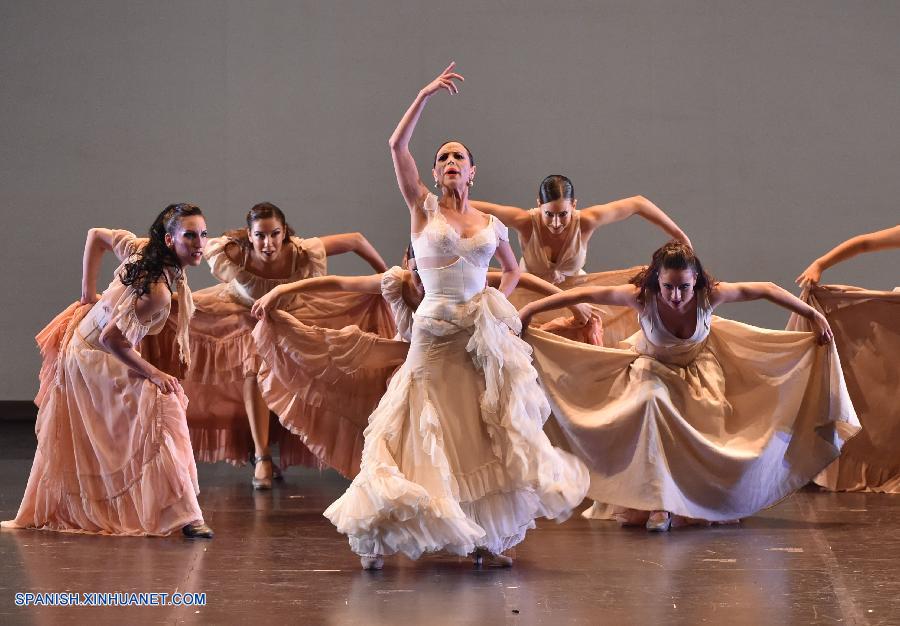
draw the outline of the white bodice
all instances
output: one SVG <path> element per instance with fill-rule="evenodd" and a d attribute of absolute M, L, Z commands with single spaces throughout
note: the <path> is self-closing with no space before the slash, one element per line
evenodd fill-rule
<path fill-rule="evenodd" d="M 648 299 L 639 317 L 642 339 L 637 345 L 638 351 L 663 362 L 685 365 L 691 361 L 702 347 L 710 332 L 712 313 L 712 309 L 703 307 L 698 299 L 696 315 L 696 324 L 693 336 L 686 338 L 681 338 L 676 336 L 667 329 L 660 316 L 658 309 L 657 296 L 653 293 Z"/>
<path fill-rule="evenodd" d="M 436 196 L 429 194 L 424 204 L 427 220 L 425 228 L 421 232 L 412 235 L 412 243 L 417 262 L 418 272 L 425 290 L 425 296 L 416 313 L 417 316 L 449 320 L 454 318 L 458 305 L 465 303 L 485 289 L 488 266 L 500 241 L 508 241 L 508 229 L 498 220 L 491 215 L 486 226 L 470 237 L 462 237 L 447 221 L 440 212 Z"/>

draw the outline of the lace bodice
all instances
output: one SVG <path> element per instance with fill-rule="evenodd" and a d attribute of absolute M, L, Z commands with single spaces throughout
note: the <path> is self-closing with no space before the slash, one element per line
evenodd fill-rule
<path fill-rule="evenodd" d="M 491 216 L 487 225 L 470 237 L 463 237 L 448 223 L 439 210 L 436 196 L 429 194 L 425 201 L 426 226 L 420 233 L 412 235 L 412 243 L 416 256 L 418 271 L 425 290 L 425 296 L 416 313 L 416 317 L 426 317 L 452 321 L 459 313 L 458 307 L 485 289 L 488 266 L 500 241 L 508 241 L 508 229 L 498 220 Z"/>

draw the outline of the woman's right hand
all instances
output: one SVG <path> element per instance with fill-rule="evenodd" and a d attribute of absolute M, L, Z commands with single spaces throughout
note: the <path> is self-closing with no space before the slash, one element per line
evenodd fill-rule
<path fill-rule="evenodd" d="M 87 291 L 83 290 L 81 296 L 79 300 L 80 304 L 84 305 L 89 304 L 94 304 L 100 299 L 100 295 L 95 293 L 91 293 Z"/>
<path fill-rule="evenodd" d="M 441 74 L 427 85 L 420 91 L 420 95 L 427 97 L 432 95 L 442 89 L 446 89 L 452 95 L 459 94 L 459 87 L 452 81 L 456 80 L 465 81 L 463 76 L 452 71 L 455 67 L 455 60 L 448 65 L 448 66 Z"/>
<path fill-rule="evenodd" d="M 260 298 L 251 306 L 251 315 L 257 319 L 262 320 L 271 310 L 276 309 L 281 296 L 281 293 L 277 287 L 276 287 Z"/>
<path fill-rule="evenodd" d="M 813 262 L 802 274 L 795 279 L 795 282 L 802 287 L 812 286 L 818 284 L 823 270 L 822 269 L 817 262 Z"/>
<path fill-rule="evenodd" d="M 815 331 L 817 335 L 817 340 L 820 345 L 825 345 L 833 342 L 834 338 L 833 332 L 826 318 L 820 312 L 816 311 L 811 321 L 812 321 L 815 326 Z"/>
<path fill-rule="evenodd" d="M 165 394 L 183 392 L 180 382 L 177 378 L 159 370 L 155 368 L 155 371 L 147 378 Z"/>

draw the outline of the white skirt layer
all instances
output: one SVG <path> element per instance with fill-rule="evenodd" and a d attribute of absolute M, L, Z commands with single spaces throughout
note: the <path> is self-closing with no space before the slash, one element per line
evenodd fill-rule
<path fill-rule="evenodd" d="M 464 556 L 480 546 L 499 553 L 519 543 L 540 515 L 561 521 L 583 500 L 588 484 L 587 470 L 577 459 L 553 447 L 541 429 L 550 409 L 537 383 L 528 345 L 509 331 L 519 325 L 515 310 L 498 291 L 489 288 L 471 300 L 455 322 L 416 317 L 409 357 L 391 381 L 366 430 L 361 469 L 346 493 L 324 512 L 341 532 L 348 535 L 351 547 L 356 553 L 389 555 L 400 552 L 413 559 L 438 549 Z"/>

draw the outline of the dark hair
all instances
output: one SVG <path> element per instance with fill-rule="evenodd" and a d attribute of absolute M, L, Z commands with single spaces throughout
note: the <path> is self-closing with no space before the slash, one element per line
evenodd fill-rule
<path fill-rule="evenodd" d="M 433 168 L 436 164 L 437 158 L 440 152 L 443 147 L 450 143 L 459 143 L 465 149 L 469 159 L 471 165 L 475 165 L 475 160 L 473 155 L 470 149 L 464 144 L 460 141 L 456 140 L 448 140 L 439 145 L 434 157 L 433 162 Z"/>
<path fill-rule="evenodd" d="M 639 287 L 640 291 L 637 299 L 641 305 L 645 305 L 648 294 L 658 294 L 660 290 L 659 285 L 659 274 L 662 269 L 693 270 L 697 277 L 694 290 L 701 299 L 704 307 L 709 307 L 709 291 L 718 283 L 713 276 L 705 271 L 699 259 L 694 253 L 692 248 L 680 241 L 673 240 L 656 250 L 653 254 L 650 265 L 633 277 L 629 282 Z"/>
<path fill-rule="evenodd" d="M 280 222 L 284 228 L 284 241 L 295 235 L 295 232 L 286 221 L 286 218 L 282 210 L 277 206 L 269 202 L 262 202 L 251 207 L 246 216 L 247 230 L 241 228 L 227 231 L 222 235 L 236 242 L 243 248 L 248 249 L 252 247 L 249 239 L 248 230 L 252 228 L 252 224 L 261 219 L 274 218 Z"/>
<path fill-rule="evenodd" d="M 539 196 L 540 204 L 544 204 L 561 199 L 574 201 L 575 197 L 574 192 L 574 187 L 570 179 L 564 175 L 554 174 L 544 178 L 539 187 Z"/>
<path fill-rule="evenodd" d="M 165 238 L 166 234 L 173 234 L 182 218 L 203 215 L 197 206 L 186 203 L 168 205 L 155 219 L 149 230 L 149 242 L 137 252 L 135 260 L 127 263 L 119 276 L 120 281 L 127 286 L 132 286 L 139 297 L 148 293 L 152 284 L 158 281 L 163 274 L 166 267 L 171 267 L 180 272 L 182 268 L 175 252 L 166 245 Z"/>

